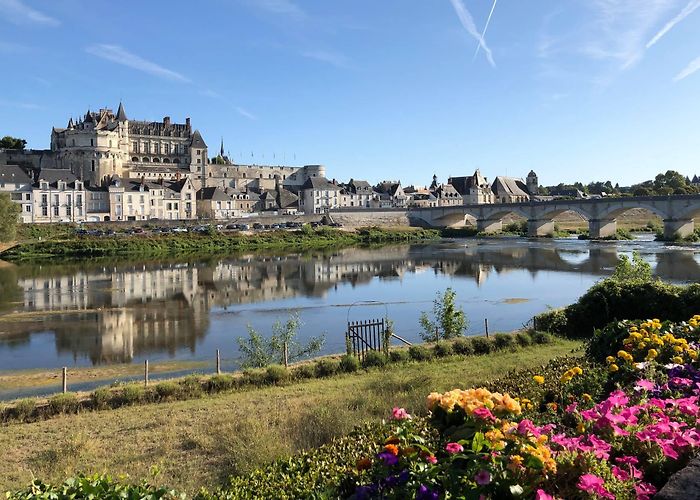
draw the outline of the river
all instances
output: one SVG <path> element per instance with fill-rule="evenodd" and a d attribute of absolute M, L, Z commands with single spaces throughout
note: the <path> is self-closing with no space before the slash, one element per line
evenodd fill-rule
<path fill-rule="evenodd" d="M 611 273 L 620 255 L 638 250 L 660 278 L 675 282 L 700 281 L 700 246 L 667 246 L 644 235 L 630 242 L 593 242 L 573 240 L 529 240 L 520 238 L 448 240 L 427 244 L 400 245 L 369 249 L 350 248 L 327 253 L 267 256 L 245 255 L 213 260 L 100 263 L 82 263 L 78 265 L 5 265 L 0 268 L 0 370 L 86 366 L 166 360 L 212 360 L 216 349 L 220 349 L 228 367 L 235 366 L 238 355 L 236 337 L 246 335 L 247 325 L 267 334 L 276 320 L 285 321 L 290 310 L 298 311 L 304 324 L 300 338 L 326 334 L 325 352 L 340 352 L 345 350 L 344 332 L 348 321 L 387 317 L 394 321 L 396 333 L 412 342 L 419 339 L 419 312 L 430 310 L 436 293 L 452 286 L 470 321 L 469 334 L 481 334 L 487 317 L 491 332 L 518 329 L 540 311 L 572 303 L 594 283 Z"/>

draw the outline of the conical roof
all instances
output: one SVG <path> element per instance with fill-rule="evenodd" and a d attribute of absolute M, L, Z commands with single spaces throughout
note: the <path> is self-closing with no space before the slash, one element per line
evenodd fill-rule
<path fill-rule="evenodd" d="M 117 121 L 122 122 L 127 121 L 128 119 L 125 112 L 122 102 L 120 102 L 119 105 L 117 115 Z"/>
<path fill-rule="evenodd" d="M 203 148 L 207 148 L 207 146 L 198 130 L 195 130 L 192 136 L 192 138 L 191 147 L 203 149 Z"/>

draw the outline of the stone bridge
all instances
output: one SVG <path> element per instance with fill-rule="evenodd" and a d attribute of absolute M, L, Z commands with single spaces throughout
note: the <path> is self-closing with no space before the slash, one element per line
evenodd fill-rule
<path fill-rule="evenodd" d="M 528 236 L 546 236 L 554 231 L 554 218 L 567 211 L 576 212 L 589 222 L 590 238 L 603 238 L 614 235 L 617 229 L 617 217 L 629 210 L 637 208 L 647 209 L 662 219 L 664 226 L 664 236 L 669 239 L 689 236 L 694 230 L 694 219 L 700 215 L 700 195 L 676 195 L 666 196 L 631 197 L 573 200 L 534 201 L 523 203 L 482 204 L 427 208 L 409 208 L 408 215 L 411 221 L 434 227 L 445 227 L 465 224 L 468 218 L 476 220 L 477 230 L 485 232 L 501 232 L 503 218 L 512 214 L 525 218 L 528 222 Z"/>

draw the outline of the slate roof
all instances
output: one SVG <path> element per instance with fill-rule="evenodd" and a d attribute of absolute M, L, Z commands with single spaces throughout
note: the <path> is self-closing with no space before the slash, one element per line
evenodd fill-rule
<path fill-rule="evenodd" d="M 202 149 L 207 148 L 207 146 L 200 133 L 198 130 L 195 130 L 192 136 L 191 143 L 191 147 L 195 148 L 199 148 Z"/>
<path fill-rule="evenodd" d="M 530 197 L 530 196 L 525 183 L 522 179 L 502 176 L 497 176 L 492 185 L 492 191 L 498 196 L 505 195 Z"/>
<path fill-rule="evenodd" d="M 231 201 L 232 197 L 224 192 L 223 190 L 218 187 L 207 187 L 202 189 L 198 192 L 196 196 L 197 200 L 227 201 Z"/>
<path fill-rule="evenodd" d="M 118 109 L 117 115 L 116 117 L 117 121 L 122 122 L 126 121 L 129 119 L 127 117 L 122 103 L 120 102 Z"/>
<path fill-rule="evenodd" d="M 302 189 L 334 190 L 339 190 L 341 189 L 338 185 L 334 184 L 324 177 L 311 177 L 303 184 Z"/>
<path fill-rule="evenodd" d="M 478 168 L 472 176 L 451 177 L 448 181 L 458 192 L 462 196 L 469 194 L 470 189 L 488 185 L 486 179 L 480 172 Z"/>
<path fill-rule="evenodd" d="M 380 193 L 385 193 L 391 196 L 395 196 L 397 191 L 400 187 L 400 182 L 387 181 L 383 181 L 377 185 L 377 191 L 382 192 Z"/>
<path fill-rule="evenodd" d="M 13 184 L 32 184 L 32 180 L 19 166 L 15 165 L 4 165 L 0 167 L 0 182 L 4 183 Z"/>
<path fill-rule="evenodd" d="M 65 169 L 42 169 L 38 174 L 35 186 L 39 186 L 39 181 L 47 181 L 51 187 L 57 187 L 59 181 L 65 181 L 69 186 L 73 187 L 78 178 L 69 170 Z"/>

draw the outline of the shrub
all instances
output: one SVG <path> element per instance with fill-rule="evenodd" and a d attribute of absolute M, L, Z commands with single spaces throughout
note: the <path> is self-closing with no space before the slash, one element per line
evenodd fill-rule
<path fill-rule="evenodd" d="M 247 369 L 243 371 L 242 378 L 242 383 L 255 386 L 261 386 L 265 385 L 266 381 L 266 371 L 263 369 Z"/>
<path fill-rule="evenodd" d="M 389 352 L 389 358 L 392 363 L 399 363 L 409 361 L 411 358 L 408 350 L 404 349 L 396 349 Z"/>
<path fill-rule="evenodd" d="M 501 350 L 512 349 L 516 347 L 515 339 L 513 335 L 504 333 L 498 333 L 494 335 L 493 342 L 495 348 Z"/>
<path fill-rule="evenodd" d="M 206 385 L 206 390 L 211 393 L 221 392 L 235 388 L 237 379 L 232 375 L 217 374 L 209 378 Z"/>
<path fill-rule="evenodd" d="M 66 393 L 64 394 L 58 394 L 50 398 L 48 402 L 51 413 L 55 414 L 76 413 L 79 408 L 79 403 L 77 395 L 74 393 Z"/>
<path fill-rule="evenodd" d="M 120 392 L 120 397 L 122 404 L 127 405 L 131 405 L 139 403 L 145 401 L 145 395 L 146 391 L 144 386 L 139 384 L 134 383 L 132 384 L 127 384 L 123 386 Z"/>
<path fill-rule="evenodd" d="M 270 365 L 266 370 L 266 382 L 270 384 L 276 385 L 285 383 L 290 379 L 290 374 L 287 368 L 281 365 Z"/>
<path fill-rule="evenodd" d="M 109 408 L 113 397 L 113 392 L 108 388 L 105 387 L 96 389 L 90 394 L 90 398 L 94 409 L 100 410 Z"/>
<path fill-rule="evenodd" d="M 527 333 L 519 332 L 515 335 L 515 339 L 518 345 L 522 347 L 526 347 L 531 345 L 532 343 L 532 339 Z"/>
<path fill-rule="evenodd" d="M 470 355 L 474 354 L 474 350 L 473 345 L 471 340 L 466 338 L 458 338 L 454 340 L 452 346 L 453 350 L 456 354 L 465 355 Z"/>
<path fill-rule="evenodd" d="M 22 421 L 27 421 L 31 419 L 34 415 L 36 411 L 36 400 L 27 398 L 29 399 L 23 399 L 16 402 L 14 408 L 14 414 L 16 419 Z"/>
<path fill-rule="evenodd" d="M 176 382 L 170 381 L 167 381 L 159 383 L 155 386 L 155 393 L 158 400 L 165 401 L 173 400 L 178 398 L 178 394 L 180 390 L 180 386 Z"/>
<path fill-rule="evenodd" d="M 409 347 L 409 354 L 410 358 L 416 361 L 424 361 L 432 359 L 433 353 L 429 349 L 424 346 L 420 345 L 414 345 Z"/>
<path fill-rule="evenodd" d="M 461 336 L 469 326 L 469 322 L 461 307 L 457 307 L 455 302 L 456 294 L 452 288 L 447 288 L 444 293 L 438 292 L 433 302 L 432 321 L 426 312 L 422 312 L 419 321 L 422 329 L 421 336 L 425 341 L 437 341 L 441 339 L 447 340 Z"/>
<path fill-rule="evenodd" d="M 433 351 L 436 357 L 444 357 L 449 356 L 453 354 L 453 346 L 449 343 L 441 342 L 434 345 Z"/>
<path fill-rule="evenodd" d="M 530 335 L 532 339 L 535 344 L 546 344 L 554 342 L 554 337 L 550 333 L 533 331 Z"/>
<path fill-rule="evenodd" d="M 314 378 L 316 376 L 315 365 L 308 363 L 297 366 L 293 371 L 292 374 L 294 378 L 299 380 L 306 379 Z"/>
<path fill-rule="evenodd" d="M 566 309 L 563 308 L 559 309 L 551 309 L 535 316 L 534 321 L 534 328 L 538 330 L 543 331 L 560 334 L 564 334 L 567 328 L 567 316 Z"/>
<path fill-rule="evenodd" d="M 370 351 L 366 352 L 362 363 L 365 368 L 376 367 L 384 367 L 387 363 L 387 359 L 386 355 L 380 352 L 376 351 Z"/>
<path fill-rule="evenodd" d="M 474 353 L 478 355 L 482 355 L 491 353 L 494 349 L 494 346 L 491 340 L 484 337 L 476 337 L 472 339 L 472 344 L 474 349 Z"/>
<path fill-rule="evenodd" d="M 180 393 L 179 397 L 183 399 L 188 399 L 202 397 L 204 394 L 204 389 L 200 380 L 199 376 L 195 374 L 192 374 L 187 376 L 179 382 L 180 388 Z"/>
<path fill-rule="evenodd" d="M 316 361 L 315 366 L 315 373 L 317 377 L 328 377 L 337 374 L 340 370 L 340 361 L 328 358 L 324 358 Z"/>
<path fill-rule="evenodd" d="M 360 363 L 358 359 L 354 356 L 350 355 L 343 355 L 340 360 L 340 368 L 342 372 L 349 373 L 358 371 L 360 367 Z"/>

